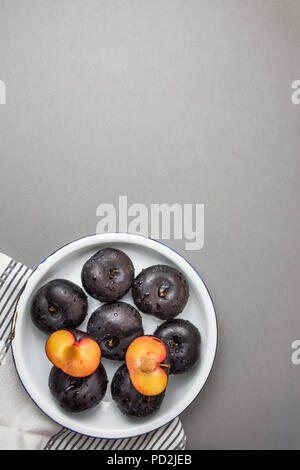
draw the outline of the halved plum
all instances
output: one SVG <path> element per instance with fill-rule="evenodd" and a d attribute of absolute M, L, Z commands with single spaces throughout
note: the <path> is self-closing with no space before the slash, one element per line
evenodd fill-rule
<path fill-rule="evenodd" d="M 93 373 L 99 365 L 101 357 L 101 351 L 97 342 L 88 335 L 78 330 L 59 330 L 52 333 L 47 340 L 45 349 L 48 359 L 58 368 L 67 374 L 76 377 L 85 377 Z"/>
<path fill-rule="evenodd" d="M 126 363 L 133 386 L 142 394 L 148 396 L 154 396 L 163 392 L 167 386 L 168 380 L 168 372 L 170 365 L 168 362 L 168 350 L 166 344 L 161 340 L 153 336 L 141 336 L 133 341 L 128 348 L 126 354 Z"/>

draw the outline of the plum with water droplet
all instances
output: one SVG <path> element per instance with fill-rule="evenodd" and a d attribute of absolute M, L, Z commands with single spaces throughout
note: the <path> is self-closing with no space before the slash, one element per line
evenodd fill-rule
<path fill-rule="evenodd" d="M 131 260 L 123 251 L 113 248 L 106 247 L 100 250 L 87 260 L 82 268 L 81 277 L 83 286 L 87 293 L 96 299 L 102 302 L 113 302 L 122 298 L 129 290 L 132 284 L 134 277 L 134 267 Z"/>
<path fill-rule="evenodd" d="M 151 314 L 161 319 L 166 320 L 172 319 L 182 312 L 188 300 L 189 294 L 189 286 L 187 281 L 180 271 L 172 267 L 163 265 L 155 265 L 144 269 L 134 280 L 132 288 L 132 293 L 135 304 L 139 310 L 147 314 Z"/>
<path fill-rule="evenodd" d="M 124 302 L 115 302 L 102 305 L 92 313 L 89 319 L 87 327 L 87 332 L 96 339 L 100 346 L 103 357 L 115 360 L 124 360 L 126 351 L 131 342 L 136 338 L 144 334 L 141 315 L 132 305 Z"/>
<path fill-rule="evenodd" d="M 182 319 L 173 319 L 162 324 L 155 330 L 154 335 L 164 341 L 168 347 L 171 367 L 170 370 L 170 374 L 178 374 L 186 372 L 191 369 L 200 358 L 200 348 L 201 338 L 199 330 L 190 321 Z"/>
<path fill-rule="evenodd" d="M 54 366 L 51 370 L 49 377 L 49 388 L 52 394 L 64 410 L 72 412 L 80 412 L 91 408 L 99 404 L 105 395 L 108 383 L 107 376 L 104 366 L 100 363 L 97 369 L 90 375 L 86 377 L 73 377 L 65 373 L 60 369 Z"/>
<path fill-rule="evenodd" d="M 137 417 L 142 417 L 150 416 L 160 408 L 165 395 L 165 391 L 155 396 L 146 396 L 137 391 L 131 382 L 128 370 L 126 364 L 124 364 L 116 371 L 111 384 L 111 389 L 112 397 L 120 411 L 126 416 Z"/>
<path fill-rule="evenodd" d="M 31 317 L 34 324 L 42 331 L 46 333 L 51 333 L 57 330 L 62 329 L 76 328 L 83 322 L 87 314 L 88 304 L 87 297 L 83 290 L 77 284 L 65 279 L 54 279 L 42 286 L 34 295 L 31 308 Z"/>

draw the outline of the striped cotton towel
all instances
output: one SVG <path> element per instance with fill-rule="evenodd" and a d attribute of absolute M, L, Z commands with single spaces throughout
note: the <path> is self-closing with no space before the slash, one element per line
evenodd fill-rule
<path fill-rule="evenodd" d="M 62 450 L 162 450 L 185 450 L 186 436 L 180 421 L 178 417 L 166 425 L 150 433 L 132 438 L 111 440 L 93 438 L 78 434 L 55 423 L 40 411 L 34 404 L 24 390 L 17 376 L 10 351 L 11 337 L 11 332 L 14 310 L 17 299 L 31 272 L 29 268 L 5 255 L 0 253 L 0 385 L 1 403 L 6 405 L 0 407 L 0 449 L 27 450 L 31 449 Z"/>

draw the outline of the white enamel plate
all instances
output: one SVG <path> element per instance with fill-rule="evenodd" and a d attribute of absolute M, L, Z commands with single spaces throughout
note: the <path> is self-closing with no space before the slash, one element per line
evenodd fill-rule
<path fill-rule="evenodd" d="M 126 438 L 146 433 L 166 424 L 185 410 L 196 397 L 204 385 L 212 368 L 217 346 L 217 327 L 214 307 L 208 291 L 198 273 L 183 257 L 162 243 L 137 235 L 118 233 L 89 236 L 72 242 L 50 255 L 32 273 L 19 299 L 16 310 L 17 314 L 15 328 L 15 334 L 12 344 L 13 355 L 17 371 L 24 388 L 38 407 L 52 419 L 63 426 L 80 433 L 95 437 L 108 438 Z M 102 358 L 102 362 L 106 370 L 109 382 L 106 394 L 102 402 L 94 408 L 77 414 L 64 411 L 52 396 L 48 388 L 48 377 L 52 366 L 45 354 L 44 350 L 47 337 L 33 325 L 30 315 L 31 302 L 34 294 L 39 287 L 54 278 L 63 278 L 71 280 L 81 286 L 81 269 L 86 260 L 99 249 L 107 246 L 121 249 L 130 257 L 134 265 L 136 275 L 144 268 L 157 264 L 173 266 L 183 273 L 190 285 L 190 297 L 184 310 L 177 318 L 187 319 L 197 326 L 201 335 L 201 358 L 191 371 L 177 376 L 170 375 L 165 397 L 160 409 L 149 418 L 129 418 L 121 414 L 111 397 L 110 386 L 113 375 L 122 362 Z M 162 321 L 150 315 L 141 314 L 142 316 L 145 334 L 151 334 Z M 87 321 L 91 313 L 101 304 L 96 300 L 88 296 L 89 306 L 87 319 L 78 328 L 85 331 Z M 134 305 L 130 291 L 122 300 Z"/>

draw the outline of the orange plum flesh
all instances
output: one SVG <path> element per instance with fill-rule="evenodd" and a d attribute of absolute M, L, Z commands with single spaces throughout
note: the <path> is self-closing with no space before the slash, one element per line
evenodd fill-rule
<path fill-rule="evenodd" d="M 169 365 L 163 363 L 167 357 L 167 346 L 159 339 L 152 336 L 142 336 L 135 339 L 128 348 L 126 354 L 126 363 L 129 373 L 131 381 L 136 390 L 142 394 L 148 396 L 158 395 L 164 391 L 167 385 L 168 379 L 168 375 L 164 369 L 164 367 L 169 367 Z"/>
<path fill-rule="evenodd" d="M 59 330 L 52 333 L 48 338 L 45 349 L 48 359 L 57 367 L 67 374 L 76 377 L 85 377 L 91 375 L 96 370 L 100 363 L 101 355 L 101 351 L 97 342 L 90 338 L 84 338 L 76 342 L 74 335 L 70 331 L 64 330 Z"/>

